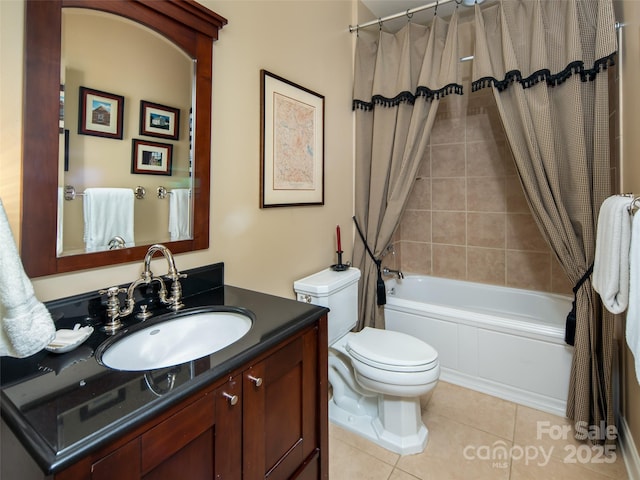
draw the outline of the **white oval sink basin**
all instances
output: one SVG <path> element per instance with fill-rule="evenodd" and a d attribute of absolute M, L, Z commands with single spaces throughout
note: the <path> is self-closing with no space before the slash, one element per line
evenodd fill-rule
<path fill-rule="evenodd" d="M 243 337 L 252 327 L 252 319 L 249 315 L 235 311 L 205 311 L 199 309 L 192 313 L 185 311 L 164 321 L 159 321 L 148 325 L 140 324 L 132 327 L 131 331 L 126 331 L 107 341 L 96 350 L 96 358 L 103 365 L 113 369 L 129 371 L 143 371 L 169 367 L 185 363 L 211 354 L 222 349 Z"/>

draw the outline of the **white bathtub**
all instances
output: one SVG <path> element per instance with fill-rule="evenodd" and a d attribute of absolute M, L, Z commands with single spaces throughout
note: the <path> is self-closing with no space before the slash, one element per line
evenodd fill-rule
<path fill-rule="evenodd" d="M 418 275 L 406 275 L 404 280 L 387 280 L 387 303 L 385 307 L 386 328 L 410 334 L 428 343 L 438 351 L 443 380 L 562 416 L 565 411 L 573 347 L 567 346 L 564 341 L 564 323 L 573 299 L 567 296 Z"/>

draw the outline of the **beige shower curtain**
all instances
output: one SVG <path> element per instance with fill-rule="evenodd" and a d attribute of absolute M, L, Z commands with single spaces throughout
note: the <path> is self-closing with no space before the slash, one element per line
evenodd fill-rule
<path fill-rule="evenodd" d="M 395 35 L 381 31 L 375 33 L 359 32 L 356 50 L 353 107 L 356 113 L 356 157 L 355 216 L 373 256 L 378 260 L 389 242 L 398 224 L 426 148 L 441 96 L 453 93 L 463 93 L 458 76 L 457 17 L 455 13 L 450 23 L 436 16 L 429 27 L 409 23 Z M 360 284 L 359 330 L 365 326 L 385 327 L 381 308 L 376 299 L 377 265 L 367 252 L 364 243 L 358 238 L 354 245 L 353 264 L 361 270 L 363 278 Z"/>
<path fill-rule="evenodd" d="M 595 255 L 595 231 L 600 205 L 610 193 L 608 79 L 605 71 L 617 49 L 613 8 L 610 0 L 503 0 L 500 4 L 482 9 L 476 5 L 475 22 L 476 29 L 473 88 L 492 87 L 525 194 L 538 225 L 575 288 L 575 339 L 569 330 L 568 343 L 575 343 L 566 416 L 585 425 L 600 425 L 601 420 L 613 426 L 612 378 L 613 319 L 605 314 L 597 295 L 592 289 L 589 274 Z"/>
<path fill-rule="evenodd" d="M 575 334 L 568 329 L 567 341 L 575 344 L 566 416 L 585 425 L 613 425 L 612 376 L 613 320 L 591 287 L 590 270 L 594 259 L 597 216 L 601 203 L 611 193 L 609 172 L 608 89 L 607 66 L 611 65 L 617 48 L 612 0 L 502 0 L 499 4 L 475 9 L 475 56 L 473 66 L 473 89 L 492 87 L 526 197 L 539 227 L 575 287 Z M 354 106 L 356 113 L 356 216 L 375 259 L 379 259 L 396 228 L 424 152 L 442 94 L 463 93 L 458 77 L 457 10 L 449 23 L 436 16 L 429 28 L 410 23 L 397 34 L 359 32 L 355 61 Z M 385 327 L 381 307 L 376 305 L 377 265 L 368 255 L 362 242 L 355 241 L 353 264 L 362 270 L 359 329 L 365 326 Z"/>

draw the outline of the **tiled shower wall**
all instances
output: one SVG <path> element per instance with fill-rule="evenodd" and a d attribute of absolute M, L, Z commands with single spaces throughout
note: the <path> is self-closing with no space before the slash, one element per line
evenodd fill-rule
<path fill-rule="evenodd" d="M 449 95 L 441 102 L 426 154 L 422 161 L 408 204 L 394 237 L 395 254 L 385 257 L 384 264 L 398 267 L 405 273 L 416 273 L 512 287 L 567 294 L 572 292 L 569 281 L 537 228 L 525 198 L 491 90 L 487 88 L 473 93 L 467 80 L 463 95 Z"/>

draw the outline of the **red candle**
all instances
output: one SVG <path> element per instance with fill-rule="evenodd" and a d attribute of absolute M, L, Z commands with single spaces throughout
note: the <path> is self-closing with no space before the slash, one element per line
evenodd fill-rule
<path fill-rule="evenodd" d="M 337 242 L 337 251 L 340 252 L 342 251 L 341 244 L 340 227 L 338 224 L 336 228 Z"/>

